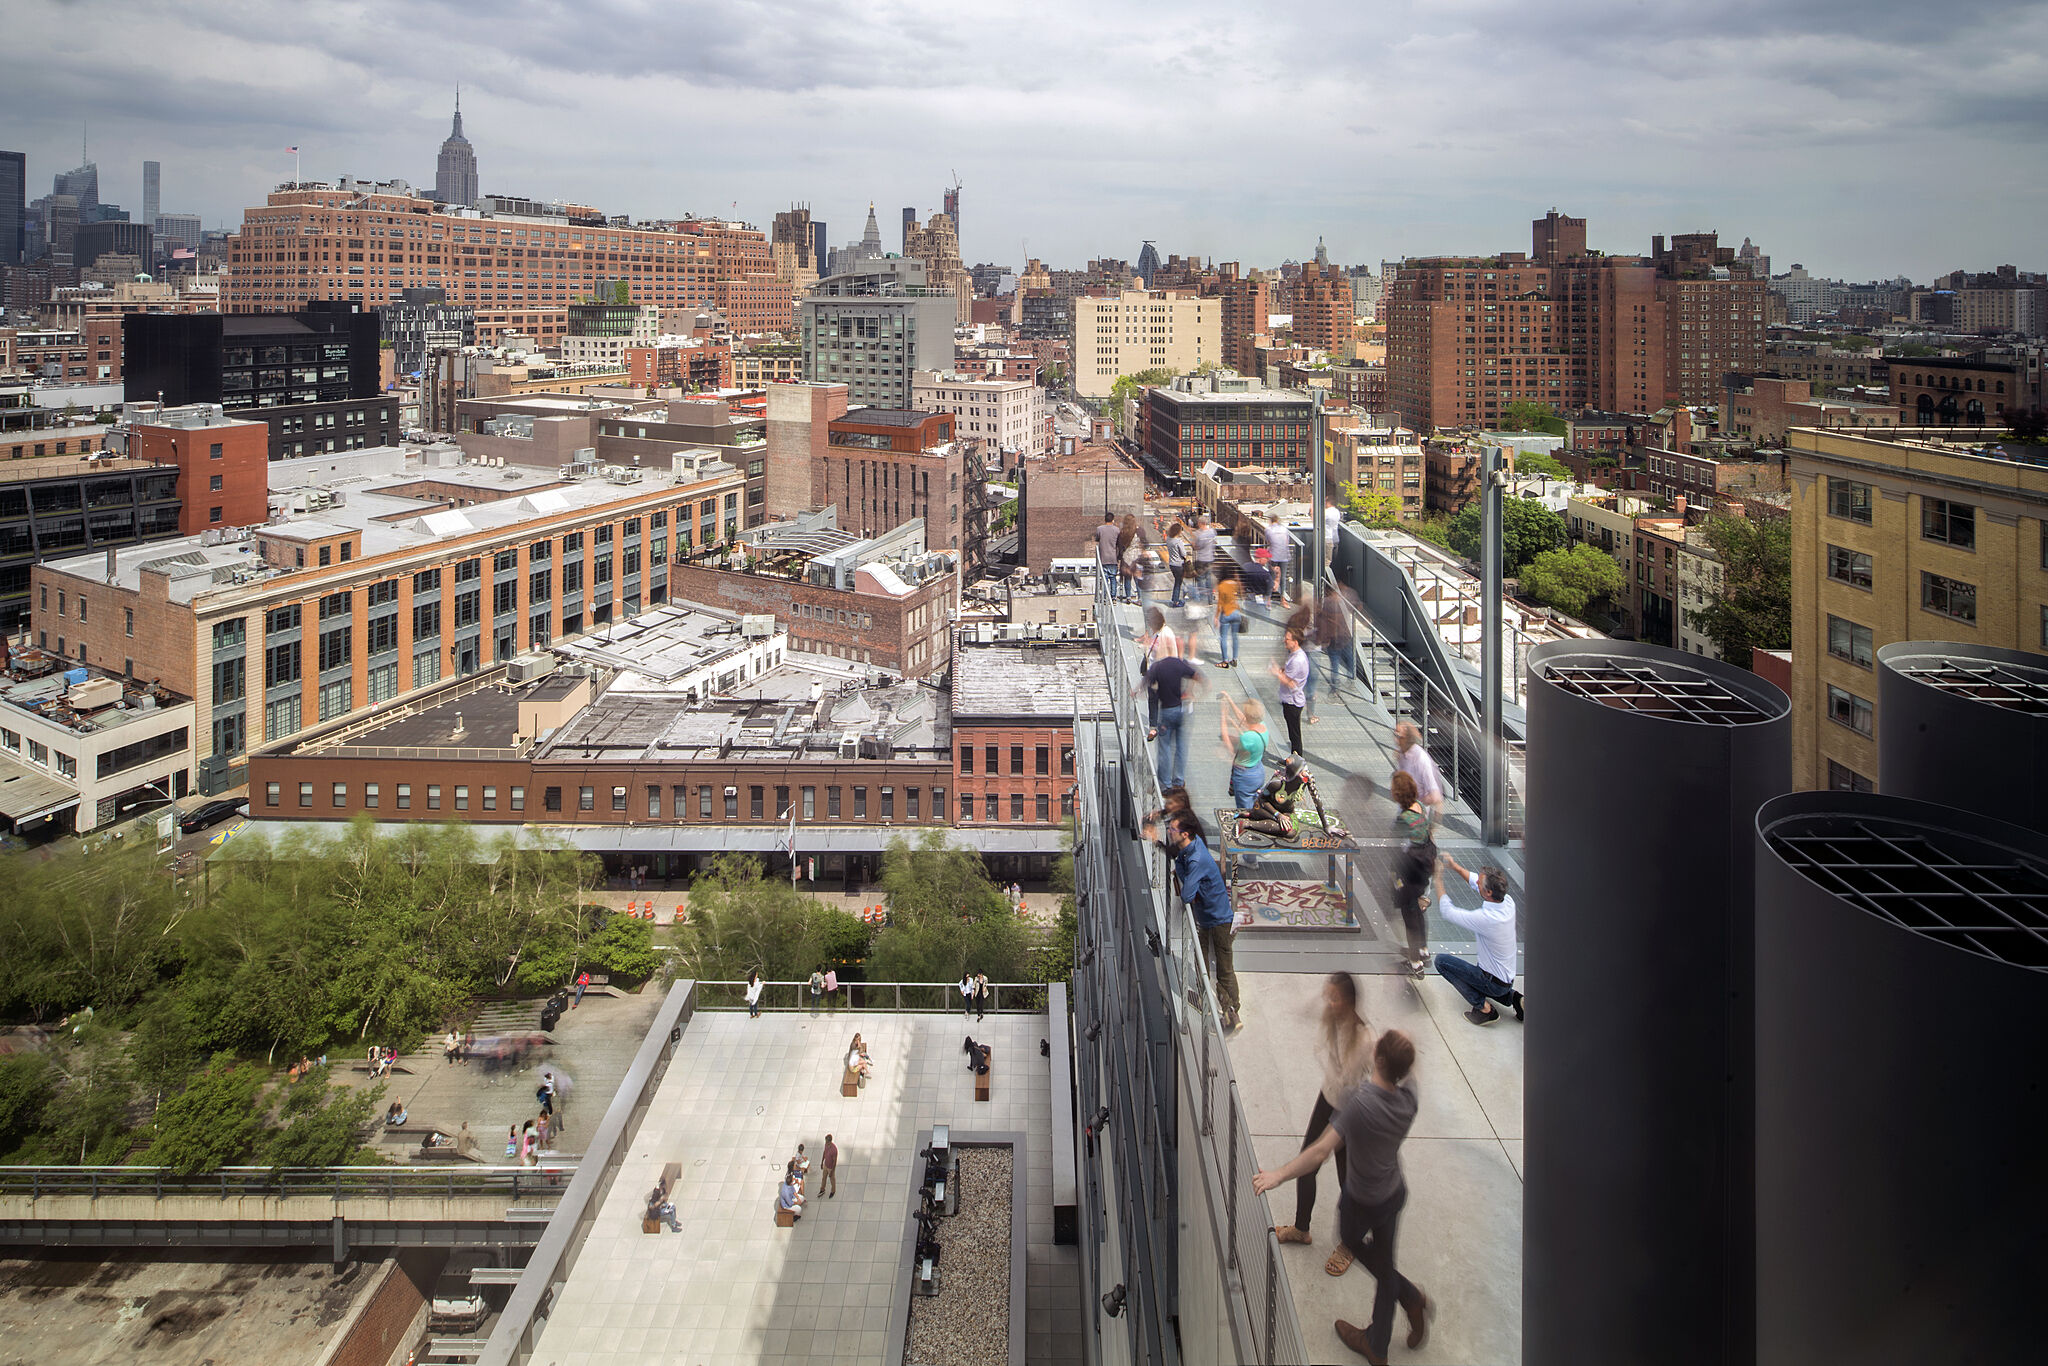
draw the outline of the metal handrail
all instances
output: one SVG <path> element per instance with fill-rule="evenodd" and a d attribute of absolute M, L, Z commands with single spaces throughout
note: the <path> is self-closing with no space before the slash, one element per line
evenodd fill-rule
<path fill-rule="evenodd" d="M 880 1013 L 950 1013 L 963 1009 L 957 981 L 940 982 L 841 982 L 833 992 L 821 993 L 820 1005 L 827 1009 Z M 1046 983 L 989 983 L 991 997 L 985 1008 L 989 1013 L 1043 1013 Z M 745 981 L 698 979 L 698 1010 L 745 1010 Z M 760 1010 L 790 1012 L 809 1008 L 808 981 L 764 981 Z M 788 1005 L 775 1002 L 776 989 L 787 989 L 790 996 Z M 1003 1004 L 1003 992 L 1011 992 L 1010 1004 Z M 886 993 L 886 1000 L 876 1000 L 876 993 Z M 905 989 L 911 993 L 906 1004 Z"/>
<path fill-rule="evenodd" d="M 549 1161 L 538 1167 L 473 1167 L 461 1168 L 365 1167 L 299 1168 L 229 1167 L 188 1175 L 163 1167 L 82 1166 L 0 1166 L 0 1195 L 28 1195 L 31 1199 L 83 1193 L 93 1199 L 147 1194 L 152 1197 L 212 1195 L 222 1199 L 246 1195 L 282 1198 L 400 1198 L 484 1196 L 515 1199 L 557 1194 L 577 1168 L 577 1159 Z"/>

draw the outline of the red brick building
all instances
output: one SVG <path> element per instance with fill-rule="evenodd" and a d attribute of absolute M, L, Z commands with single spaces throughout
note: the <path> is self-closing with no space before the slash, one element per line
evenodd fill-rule
<path fill-rule="evenodd" d="M 686 344 L 633 346 L 624 348 L 624 358 L 629 381 L 635 386 L 680 387 L 703 389 L 731 388 L 733 367 L 731 344 L 727 342 L 704 341 Z"/>
<path fill-rule="evenodd" d="M 828 422 L 823 449 L 813 445 L 811 507 L 837 506 L 840 527 L 862 537 L 879 536 L 916 517 L 926 520 L 926 545 L 932 550 L 977 551 L 983 529 L 970 526 L 969 511 L 980 503 L 981 457 L 977 443 L 955 440 L 956 416 L 950 412 L 861 408 Z"/>
<path fill-rule="evenodd" d="M 181 508 L 179 534 L 189 535 L 220 527 L 258 526 L 268 521 L 268 426 L 261 422 L 225 418 L 207 404 L 166 410 L 155 420 L 133 421 L 127 440 L 130 457 L 178 467 Z"/>
<path fill-rule="evenodd" d="M 960 631 L 953 658 L 953 783 L 959 805 L 952 822 L 958 825 L 1055 825 L 1072 815 L 1076 781 L 1072 731 L 1074 715 L 1108 714 L 1111 704 L 1101 651 L 1093 641 L 994 640 L 991 628 L 971 628 Z"/>
<path fill-rule="evenodd" d="M 1337 266 L 1306 264 L 1293 284 L 1292 332 L 1296 344 L 1327 352 L 1337 352 L 1354 334 L 1356 319 L 1352 288 L 1348 277 Z"/>

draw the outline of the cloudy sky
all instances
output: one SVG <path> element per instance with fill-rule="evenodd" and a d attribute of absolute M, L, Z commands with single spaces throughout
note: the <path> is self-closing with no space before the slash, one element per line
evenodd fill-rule
<path fill-rule="evenodd" d="M 1126 5 L 1119 0 L 623 0 L 286 4 L 6 0 L 7 79 L 0 83 L 0 146 L 28 152 L 32 197 L 77 161 L 86 120 L 104 197 L 140 211 L 140 161 L 162 161 L 165 211 L 198 211 L 209 228 L 233 223 L 293 168 L 284 147 L 299 145 L 307 178 L 360 175 L 430 186 L 457 81 L 485 192 L 574 200 L 641 217 L 734 212 L 760 224 L 798 200 L 829 222 L 835 244 L 857 236 L 871 198 L 892 246 L 902 205 L 930 214 L 957 172 L 966 260 L 1019 263 L 1026 250 L 1056 266 L 1158 249 L 1269 265 L 1310 254 L 1320 233 L 1337 261 L 1528 247 L 1528 221 L 1550 207 L 1589 218 L 1592 246 L 1640 254 L 1652 233 L 1718 229 L 1729 244 L 1750 235 L 1775 261 L 1854 279 L 2048 264 L 2048 8 L 2038 0 L 1700 0 L 1684 6 L 1661 0 L 1380 0 Z"/>

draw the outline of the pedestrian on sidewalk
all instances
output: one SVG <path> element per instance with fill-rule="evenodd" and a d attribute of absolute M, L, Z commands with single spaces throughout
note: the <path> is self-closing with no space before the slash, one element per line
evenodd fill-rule
<path fill-rule="evenodd" d="M 1162 788 L 1184 785 L 1190 735 L 1187 719 L 1202 682 L 1200 670 L 1176 653 L 1161 657 L 1147 668 L 1137 687 L 1148 691 L 1157 709 L 1154 727 L 1148 737 L 1157 741 L 1155 760 L 1158 780 Z"/>
<path fill-rule="evenodd" d="M 1241 1028 L 1239 989 L 1234 969 L 1233 938 L 1235 928 L 1228 890 L 1213 856 L 1201 836 L 1200 821 L 1190 812 L 1183 812 L 1168 829 L 1167 838 L 1175 861 L 1181 896 L 1193 914 L 1201 942 L 1213 959 L 1215 989 L 1226 1031 Z"/>
<path fill-rule="evenodd" d="M 1237 668 L 1239 639 L 1245 625 L 1245 618 L 1240 608 L 1240 580 L 1235 562 L 1225 560 L 1217 562 L 1215 570 L 1217 576 L 1214 589 L 1215 615 L 1219 644 L 1219 668 Z"/>
<path fill-rule="evenodd" d="M 1265 781 L 1264 759 L 1268 742 L 1263 707 L 1256 699 L 1249 699 L 1240 705 L 1225 691 L 1221 691 L 1220 736 L 1233 756 L 1228 788 L 1237 809 L 1247 811 Z"/>
<path fill-rule="evenodd" d="M 1191 582 L 1193 599 L 1198 602 L 1207 602 L 1213 593 L 1213 573 L 1217 558 L 1217 533 L 1209 513 L 1200 512 L 1196 514 L 1192 543 L 1192 557 Z"/>
<path fill-rule="evenodd" d="M 1355 978 L 1347 972 L 1332 972 L 1324 981 L 1315 1053 L 1323 1081 L 1311 1112 L 1302 1145 L 1304 1152 L 1322 1136 L 1335 1112 L 1370 1074 L 1373 1036 L 1359 1006 L 1359 993 Z M 1274 1229 L 1279 1242 L 1311 1245 L 1310 1223 L 1317 1192 L 1317 1172 L 1312 1170 L 1297 1178 L 1297 1198 L 1293 1223 Z M 1355 1257 L 1340 1241 L 1326 1262 L 1326 1273 L 1338 1276 L 1348 1269 Z M 1344 1159 L 1341 1141 L 1335 1152 L 1339 1163 Z"/>
<path fill-rule="evenodd" d="M 1113 513 L 1105 509 L 1103 522 L 1094 530 L 1093 545 L 1110 598 L 1115 599 L 1119 591 L 1119 547 L 1120 527 Z"/>
<path fill-rule="evenodd" d="M 1120 526 L 1117 543 L 1119 572 L 1123 601 L 1134 602 L 1140 601 L 1147 542 L 1136 515 L 1126 514 Z"/>
<path fill-rule="evenodd" d="M 1305 656 L 1315 649 L 1318 638 L 1316 634 L 1317 614 L 1311 603 L 1304 601 L 1295 606 L 1286 619 L 1285 629 L 1292 630 L 1302 647 Z M 1304 705 L 1304 721 L 1313 725 L 1316 721 L 1315 701 L 1317 688 L 1317 674 L 1311 658 L 1307 675 L 1303 681 Z"/>
<path fill-rule="evenodd" d="M 749 1018 L 758 1018 L 760 1011 L 760 1001 L 764 985 L 758 971 L 749 970 L 745 994 Z"/>
<path fill-rule="evenodd" d="M 1390 785 L 1390 796 L 1396 807 L 1394 830 L 1396 841 L 1394 898 L 1408 937 L 1407 968 L 1410 975 L 1419 978 L 1425 974 L 1428 960 L 1426 926 L 1424 918 L 1430 881 L 1436 870 L 1437 856 L 1432 829 L 1420 801 L 1414 779 L 1406 771 L 1394 773 Z"/>
<path fill-rule="evenodd" d="M 814 969 L 808 980 L 808 985 L 811 1016 L 816 1017 L 820 1012 L 820 1004 L 824 989 L 824 978 L 822 969 Z"/>
<path fill-rule="evenodd" d="M 1191 644 L 1168 622 L 1162 609 L 1155 605 L 1144 609 L 1145 630 L 1138 640 L 1144 651 L 1147 668 L 1163 657 L 1177 656 L 1187 658 L 1193 655 Z M 1156 693 L 1148 697 L 1148 741 L 1157 739 L 1159 705 Z"/>
<path fill-rule="evenodd" d="M 838 1159 L 838 1151 L 832 1134 L 828 1133 L 825 1138 L 820 1157 L 820 1187 L 826 1198 L 834 1198 L 836 1194 L 836 1167 Z"/>
<path fill-rule="evenodd" d="M 975 1016 L 977 1023 L 983 1019 L 992 993 L 985 972 L 978 972 L 975 976 Z"/>
<path fill-rule="evenodd" d="M 1279 697 L 1292 754 L 1301 754 L 1304 748 L 1301 735 L 1301 720 L 1306 701 L 1306 689 L 1311 672 L 1311 667 L 1300 636 L 1291 628 L 1284 634 L 1285 650 L 1283 661 L 1271 668 L 1280 685 Z"/>
<path fill-rule="evenodd" d="M 1405 721 L 1396 725 L 1394 735 L 1397 748 L 1396 768 L 1414 779 L 1422 806 L 1428 816 L 1432 830 L 1442 824 L 1445 801 L 1445 794 L 1440 770 L 1423 743 L 1421 731 L 1414 723 Z"/>
<path fill-rule="evenodd" d="M 1290 574 L 1294 553 L 1294 546 L 1289 528 L 1276 516 L 1264 525 L 1265 541 L 1274 578 L 1274 589 L 1277 600 L 1283 605 L 1291 601 L 1293 596 Z"/>
<path fill-rule="evenodd" d="M 1523 995 L 1514 986 L 1517 962 L 1516 923 L 1518 913 L 1504 874 L 1493 867 L 1478 872 L 1464 867 L 1447 853 L 1440 858 L 1482 898 L 1480 908 L 1469 912 L 1443 896 L 1438 908 L 1446 920 L 1475 933 L 1477 964 L 1444 953 L 1436 956 L 1436 969 L 1468 1001 L 1467 1019 L 1476 1025 L 1490 1025 L 1501 1017 L 1491 1002 L 1496 1000 L 1513 1008 L 1517 1021 L 1525 1019 Z"/>
<path fill-rule="evenodd" d="M 1183 605 L 1183 588 L 1192 561 L 1193 547 L 1187 537 L 1184 525 L 1176 520 L 1167 528 L 1165 542 L 1167 565 L 1172 582 L 1168 605 L 1177 609 Z"/>
<path fill-rule="evenodd" d="M 1344 1150 L 1338 1213 L 1340 1242 L 1376 1279 L 1371 1319 L 1364 1330 L 1341 1318 L 1333 1326 L 1345 1345 L 1376 1366 L 1386 1366 L 1397 1302 L 1409 1321 L 1406 1344 L 1411 1351 L 1424 1346 L 1436 1308 L 1428 1294 L 1399 1273 L 1395 1261 L 1398 1224 L 1408 1193 L 1398 1153 L 1415 1120 L 1418 1101 L 1413 1076 L 1415 1045 L 1405 1032 L 1391 1029 L 1380 1035 L 1373 1048 L 1371 1075 L 1337 1107 L 1324 1133 L 1287 1165 L 1254 1174 L 1252 1188 L 1260 1194 L 1316 1170 L 1341 1146 Z"/>
<path fill-rule="evenodd" d="M 1355 597 L 1348 588 L 1341 585 L 1324 593 L 1319 603 L 1315 625 L 1316 638 L 1329 666 L 1330 677 L 1329 692 L 1332 697 L 1339 695 L 1343 682 L 1357 678 L 1355 647 L 1351 613 Z"/>
<path fill-rule="evenodd" d="M 836 1012 L 837 996 L 839 985 L 835 968 L 828 966 L 824 973 L 823 982 L 827 1013 Z"/>
<path fill-rule="evenodd" d="M 975 992 L 974 974 L 964 969 L 958 988 L 962 1001 L 963 1019 L 972 1012 Z"/>

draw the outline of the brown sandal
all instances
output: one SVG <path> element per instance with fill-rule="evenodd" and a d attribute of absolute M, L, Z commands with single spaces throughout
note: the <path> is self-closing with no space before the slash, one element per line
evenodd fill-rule
<path fill-rule="evenodd" d="M 1353 1263 L 1353 1255 L 1347 1248 L 1340 1244 L 1332 1253 L 1325 1263 L 1326 1275 L 1339 1276 L 1345 1273 Z"/>
<path fill-rule="evenodd" d="M 1310 1234 L 1290 1225 L 1276 1227 L 1273 1231 L 1278 1242 L 1285 1244 L 1298 1244 L 1307 1245 L 1313 1243 Z"/>

